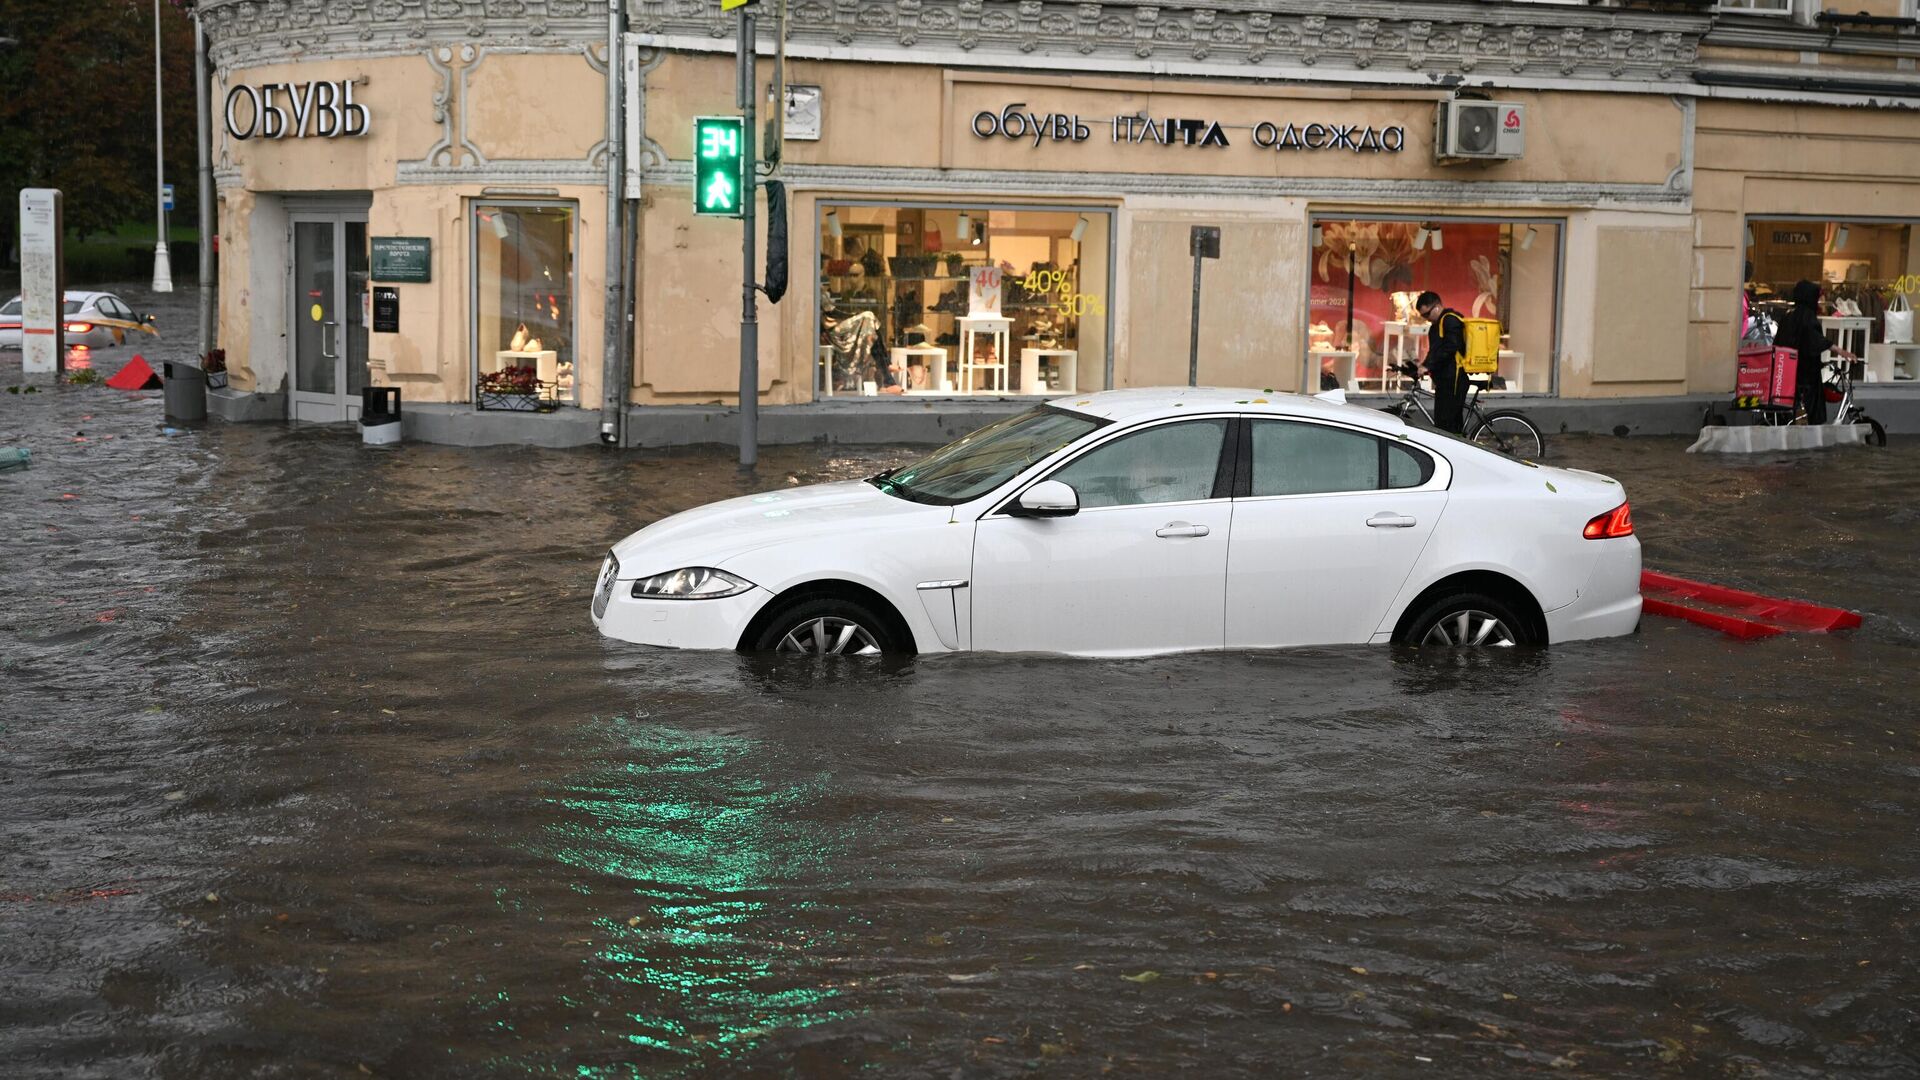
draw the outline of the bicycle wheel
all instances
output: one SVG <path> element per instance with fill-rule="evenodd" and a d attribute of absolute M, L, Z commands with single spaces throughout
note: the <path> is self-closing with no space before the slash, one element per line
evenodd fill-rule
<path fill-rule="evenodd" d="M 1479 423 L 1468 438 L 1475 444 L 1519 459 L 1536 461 L 1544 459 L 1546 452 L 1546 439 L 1540 429 L 1521 412 L 1514 410 L 1495 410 L 1482 415 Z"/>
<path fill-rule="evenodd" d="M 1870 431 L 1867 440 L 1868 444 L 1877 447 L 1885 447 L 1887 443 L 1887 434 L 1883 425 L 1878 421 L 1863 413 L 1858 416 L 1857 422 L 1866 424 L 1870 426 Z"/>

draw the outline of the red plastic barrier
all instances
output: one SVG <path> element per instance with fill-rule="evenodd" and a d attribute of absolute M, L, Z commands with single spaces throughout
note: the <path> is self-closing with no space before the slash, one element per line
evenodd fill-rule
<path fill-rule="evenodd" d="M 1775 598 L 1731 588 L 1693 581 L 1654 571 L 1642 571 L 1643 612 L 1682 619 L 1745 639 L 1766 637 L 1788 631 L 1824 633 L 1860 627 L 1863 618 L 1855 612 L 1795 600 Z M 1707 610 L 1692 604 L 1712 605 L 1726 611 Z"/>
<path fill-rule="evenodd" d="M 161 380 L 142 356 L 135 354 L 128 363 L 112 376 L 105 380 L 107 385 L 117 389 L 127 390 L 157 389 L 162 387 Z"/>

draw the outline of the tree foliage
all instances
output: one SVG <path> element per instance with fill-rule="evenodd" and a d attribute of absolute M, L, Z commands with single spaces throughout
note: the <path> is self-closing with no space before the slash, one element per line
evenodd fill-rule
<path fill-rule="evenodd" d="M 106 231 L 129 221 L 152 221 L 157 187 L 154 156 L 154 5 L 150 0 L 0 0 L 0 224 L 0 253 L 11 250 L 17 240 L 18 192 L 23 187 L 55 187 L 63 192 L 67 227 L 82 234 Z M 197 189 L 193 35 L 187 0 L 165 0 L 159 6 L 162 40 L 165 180 L 176 185 L 175 221 L 194 221 Z"/>

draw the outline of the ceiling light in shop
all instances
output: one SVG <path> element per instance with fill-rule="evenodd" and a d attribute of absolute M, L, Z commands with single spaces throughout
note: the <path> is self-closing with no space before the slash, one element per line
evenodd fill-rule
<path fill-rule="evenodd" d="M 1078 243 L 1082 241 L 1089 224 L 1089 219 L 1084 215 L 1080 215 L 1070 233 L 1071 240 Z"/>
<path fill-rule="evenodd" d="M 1750 248 L 1756 245 L 1755 232 L 1750 224 L 1745 227 L 1745 239 L 1746 245 Z"/>
<path fill-rule="evenodd" d="M 1844 224 L 1838 226 L 1835 234 L 1834 245 L 1835 250 L 1842 249 L 1847 245 L 1849 233 L 1848 226 Z"/>
<path fill-rule="evenodd" d="M 490 226 L 497 239 L 505 240 L 509 234 L 504 212 L 496 212 L 490 216 Z"/>
<path fill-rule="evenodd" d="M 1417 251 L 1425 249 L 1430 234 L 1428 229 L 1423 226 L 1416 229 L 1414 236 L 1414 249 Z"/>
<path fill-rule="evenodd" d="M 971 217 L 965 212 L 961 212 L 958 217 L 957 226 L 957 233 L 963 238 L 971 235 Z"/>
<path fill-rule="evenodd" d="M 1324 228 L 1319 224 L 1314 224 L 1310 230 L 1311 246 L 1317 249 L 1324 246 Z"/>
<path fill-rule="evenodd" d="M 972 237 L 972 245 L 977 246 L 982 244 L 984 240 L 985 225 L 982 223 L 975 223 L 973 228 Z"/>
<path fill-rule="evenodd" d="M 1443 230 L 1437 227 L 1432 231 L 1431 242 L 1431 246 L 1434 251 L 1438 251 L 1442 250 L 1444 245 Z"/>
<path fill-rule="evenodd" d="M 825 221 L 828 232 L 835 240 L 843 239 L 843 229 L 836 211 L 828 211 L 825 217 Z"/>
<path fill-rule="evenodd" d="M 1528 226 L 1523 235 L 1520 245 L 1522 251 L 1529 251 L 1537 239 L 1537 229 L 1532 226 Z"/>

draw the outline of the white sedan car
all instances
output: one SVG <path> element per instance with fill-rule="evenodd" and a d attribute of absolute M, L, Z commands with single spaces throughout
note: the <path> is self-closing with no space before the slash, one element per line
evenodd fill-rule
<path fill-rule="evenodd" d="M 1097 656 L 1398 641 L 1443 646 L 1536 645 L 1632 633 L 1639 621 L 1641 556 L 1622 486 L 1602 475 L 1517 461 L 1377 411 L 1303 396 L 1186 387 L 1112 391 L 1047 404 L 996 422 L 912 464 L 874 477 L 735 498 L 665 518 L 618 542 L 603 563 L 591 615 L 603 635 L 652 646 L 813 653 L 1043 651 Z"/>

